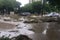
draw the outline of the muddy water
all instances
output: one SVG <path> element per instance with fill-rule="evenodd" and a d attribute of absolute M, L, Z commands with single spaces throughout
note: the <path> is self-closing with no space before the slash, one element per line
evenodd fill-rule
<path fill-rule="evenodd" d="M 34 40 L 47 40 L 46 33 L 47 29 L 49 25 L 49 23 L 45 23 L 47 22 L 43 23 L 34 23 L 30 25 L 32 25 L 32 29 L 30 30 L 34 31 L 34 34 L 31 34 L 30 37 Z"/>
<path fill-rule="evenodd" d="M 49 28 L 48 27 L 46 35 L 48 39 L 49 40 L 60 40 L 60 23 L 59 23 L 53 22 L 55 23 L 50 23 Z"/>
<path fill-rule="evenodd" d="M 60 35 L 59 34 L 60 34 L 60 23 L 56 23 L 56 22 L 43 22 L 43 23 L 23 23 L 24 20 L 22 20 L 23 21 L 18 23 L 18 26 L 17 25 L 15 29 L 7 30 L 7 31 L 2 31 L 0 32 L 0 36 L 5 35 L 7 36 L 10 35 L 10 37 L 14 37 L 20 35 L 21 34 L 29 36 L 32 40 L 60 40 Z M 24 19 L 24 18 L 23 18 Z"/>
<path fill-rule="evenodd" d="M 30 35 L 30 37 L 34 40 L 60 40 L 60 23 L 54 22 L 48 22 L 50 23 L 45 22 L 43 23 L 36 23 L 32 24 L 32 27 L 34 28 L 30 29 L 36 33 Z"/>

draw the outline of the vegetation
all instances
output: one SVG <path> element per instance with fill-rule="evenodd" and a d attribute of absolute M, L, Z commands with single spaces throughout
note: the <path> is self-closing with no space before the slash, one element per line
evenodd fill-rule
<path fill-rule="evenodd" d="M 17 0 L 0 0 L 0 13 L 3 14 L 5 13 L 10 14 L 10 11 L 14 11 L 16 13 L 24 12 L 37 13 L 39 14 L 43 12 L 44 10 L 44 14 L 46 12 L 53 12 L 51 11 L 59 12 L 60 10 L 60 4 L 59 0 L 58 1 L 56 0 L 48 0 L 42 4 L 41 1 L 39 1 L 27 4 L 24 6 L 20 8 L 21 3 L 16 1 Z M 48 3 L 47 4 L 47 2 L 48 2 Z"/>
<path fill-rule="evenodd" d="M 47 0 L 51 6 L 51 7 L 55 7 L 53 8 L 55 10 L 59 12 L 60 11 L 60 0 Z M 55 8 L 55 9 L 54 8 Z"/>
<path fill-rule="evenodd" d="M 46 1 L 42 4 L 40 1 L 31 3 L 32 4 L 28 4 L 23 7 L 22 6 L 22 11 L 23 9 L 26 13 L 26 11 L 34 13 L 42 13 L 44 10 L 44 14 L 46 12 L 60 12 L 60 0 L 56 1 L 58 0 L 48 0 Z M 28 10 L 27 11 L 27 9 L 28 9 Z"/>
<path fill-rule="evenodd" d="M 33 12 L 32 5 L 33 4 L 27 4 L 23 7 L 21 7 L 21 12 L 31 12 L 32 13 Z"/>
<path fill-rule="evenodd" d="M 26 12 L 35 13 L 40 13 L 42 7 L 41 2 L 32 2 L 34 3 L 27 4 L 23 7 L 21 8 L 22 12 Z"/>
<path fill-rule="evenodd" d="M 42 4 L 40 1 L 35 2 L 27 4 L 24 6 L 20 8 L 21 3 L 16 1 L 17 0 L 0 0 L 0 13 L 3 14 L 5 13 L 10 14 L 10 11 L 14 11 L 16 13 L 24 12 L 37 13 L 39 14 L 43 12 L 44 10 L 44 14 L 46 12 L 52 12 L 53 11 L 58 12 L 60 9 L 60 5 L 59 0 L 58 1 L 56 0 L 48 0 Z M 48 3 L 47 4 L 47 2 L 48 2 Z"/>
<path fill-rule="evenodd" d="M 0 0 L 0 9 L 1 13 L 8 13 L 9 15 L 10 11 L 14 11 L 18 9 L 16 8 L 20 8 L 20 4 L 22 3 L 20 3 L 15 0 Z"/>
<path fill-rule="evenodd" d="M 59 9 L 55 6 L 54 6 L 49 2 L 47 3 L 46 1 L 45 4 L 43 4 L 39 1 L 35 2 L 32 3 L 28 4 L 27 4 L 23 7 L 21 7 L 21 11 L 24 12 L 37 13 L 39 14 L 42 13 L 43 10 L 44 14 L 47 12 L 55 12 L 53 11 L 57 12 L 58 10 Z"/>
<path fill-rule="evenodd" d="M 50 4 L 54 6 L 60 6 L 60 0 L 56 1 L 58 0 L 46 0 L 49 1 Z"/>
<path fill-rule="evenodd" d="M 42 6 L 41 2 L 37 1 L 39 2 L 34 2 L 32 3 L 33 11 L 37 13 L 40 13 L 42 8 Z"/>

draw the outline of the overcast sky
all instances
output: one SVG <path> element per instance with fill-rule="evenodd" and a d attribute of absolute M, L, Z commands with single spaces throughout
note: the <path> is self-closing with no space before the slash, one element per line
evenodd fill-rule
<path fill-rule="evenodd" d="M 20 2 L 21 2 L 22 5 L 20 6 L 23 6 L 28 3 L 29 3 L 29 0 L 16 0 Z"/>

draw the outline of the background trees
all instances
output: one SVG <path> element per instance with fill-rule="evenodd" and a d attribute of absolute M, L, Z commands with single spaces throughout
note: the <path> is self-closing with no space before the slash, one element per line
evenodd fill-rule
<path fill-rule="evenodd" d="M 42 4 L 40 1 L 37 1 L 37 2 L 33 2 L 34 3 L 26 4 L 24 7 L 21 7 L 21 10 L 23 12 L 37 13 L 39 14 L 42 13 L 43 10 L 44 12 L 51 12 L 52 9 L 51 8 L 50 6 L 49 3 L 47 4 L 46 2 L 44 6 Z M 44 7 L 44 8 L 43 8 Z"/>
<path fill-rule="evenodd" d="M 21 3 L 20 3 L 15 0 L 0 0 L 0 9 L 1 13 L 4 13 L 5 12 L 9 14 L 11 10 L 12 11 L 13 11 L 18 8 L 20 8 Z M 14 8 L 15 8 L 16 9 L 14 9 Z"/>
<path fill-rule="evenodd" d="M 54 8 L 56 8 L 54 10 L 59 12 L 60 10 L 60 0 L 46 0 L 50 2 L 48 3 Z"/>
<path fill-rule="evenodd" d="M 42 5 L 41 1 L 34 2 L 29 4 L 27 4 L 23 7 L 21 7 L 21 9 L 23 12 L 27 12 L 38 13 L 39 14 L 40 12 L 41 14 L 43 10 L 45 12 L 43 13 L 48 12 L 59 12 L 60 10 L 60 0 L 56 1 L 58 0 L 49 0 L 45 1 Z"/>
<path fill-rule="evenodd" d="M 50 4 L 54 6 L 60 6 L 60 0 L 46 0 L 49 1 Z"/>
<path fill-rule="evenodd" d="M 21 10 L 24 12 L 29 12 L 33 13 L 37 12 L 35 13 L 40 13 L 42 6 L 40 0 L 39 2 L 35 2 L 28 4 L 27 4 L 23 7 L 21 7 Z"/>
<path fill-rule="evenodd" d="M 16 3 L 14 9 L 15 14 L 16 13 L 20 13 L 21 12 L 20 7 L 21 3 L 16 1 Z"/>
<path fill-rule="evenodd" d="M 25 6 L 21 7 L 21 12 L 31 12 L 32 14 L 33 11 L 32 4 L 26 4 Z"/>
<path fill-rule="evenodd" d="M 37 13 L 40 13 L 42 8 L 42 5 L 40 1 L 36 2 L 34 2 L 32 3 L 33 11 Z"/>
<path fill-rule="evenodd" d="M 0 0 L 0 11 L 3 15 L 5 13 L 10 14 L 10 11 L 14 11 L 16 13 L 24 12 L 37 13 L 39 14 L 43 12 L 41 11 L 47 12 L 51 12 L 56 11 L 54 12 L 60 11 L 60 4 L 59 0 L 58 1 L 56 0 L 47 0 L 48 2 L 47 4 L 46 1 L 44 5 L 40 2 L 42 1 L 39 1 L 27 4 L 24 6 L 20 8 L 21 3 L 16 1 L 17 0 Z"/>

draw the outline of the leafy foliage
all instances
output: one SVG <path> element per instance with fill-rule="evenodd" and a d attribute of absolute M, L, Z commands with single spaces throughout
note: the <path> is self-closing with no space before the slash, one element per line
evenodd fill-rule
<path fill-rule="evenodd" d="M 35 2 L 28 4 L 27 4 L 23 7 L 21 7 L 22 12 L 28 12 L 35 13 L 33 12 L 40 13 L 42 6 L 40 0 L 39 2 Z"/>
<path fill-rule="evenodd" d="M 40 1 L 36 2 L 33 2 L 32 5 L 34 12 L 40 13 L 42 8 L 42 5 Z"/>
<path fill-rule="evenodd" d="M 10 11 L 14 11 L 15 9 L 13 8 L 20 8 L 21 3 L 20 3 L 15 0 L 0 0 L 0 11 L 4 13 L 4 11 L 5 9 L 7 13 L 10 13 Z"/>
<path fill-rule="evenodd" d="M 39 14 L 43 11 L 48 12 L 55 11 L 55 7 L 53 7 L 48 3 L 49 4 L 45 3 L 44 6 L 42 5 L 40 1 L 36 1 L 38 2 L 34 2 L 30 4 L 27 4 L 23 7 L 21 7 L 22 12 L 26 12 L 37 13 Z"/>
<path fill-rule="evenodd" d="M 48 3 L 53 6 L 51 7 L 55 7 L 57 9 L 53 9 L 59 11 L 60 11 L 60 0 L 46 0 L 50 2 Z"/>
<path fill-rule="evenodd" d="M 50 4 L 56 6 L 56 5 L 60 6 L 60 0 L 48 0 Z"/>
<path fill-rule="evenodd" d="M 33 4 L 27 4 L 23 7 L 21 7 L 21 11 L 24 12 L 33 12 L 32 5 Z"/>

